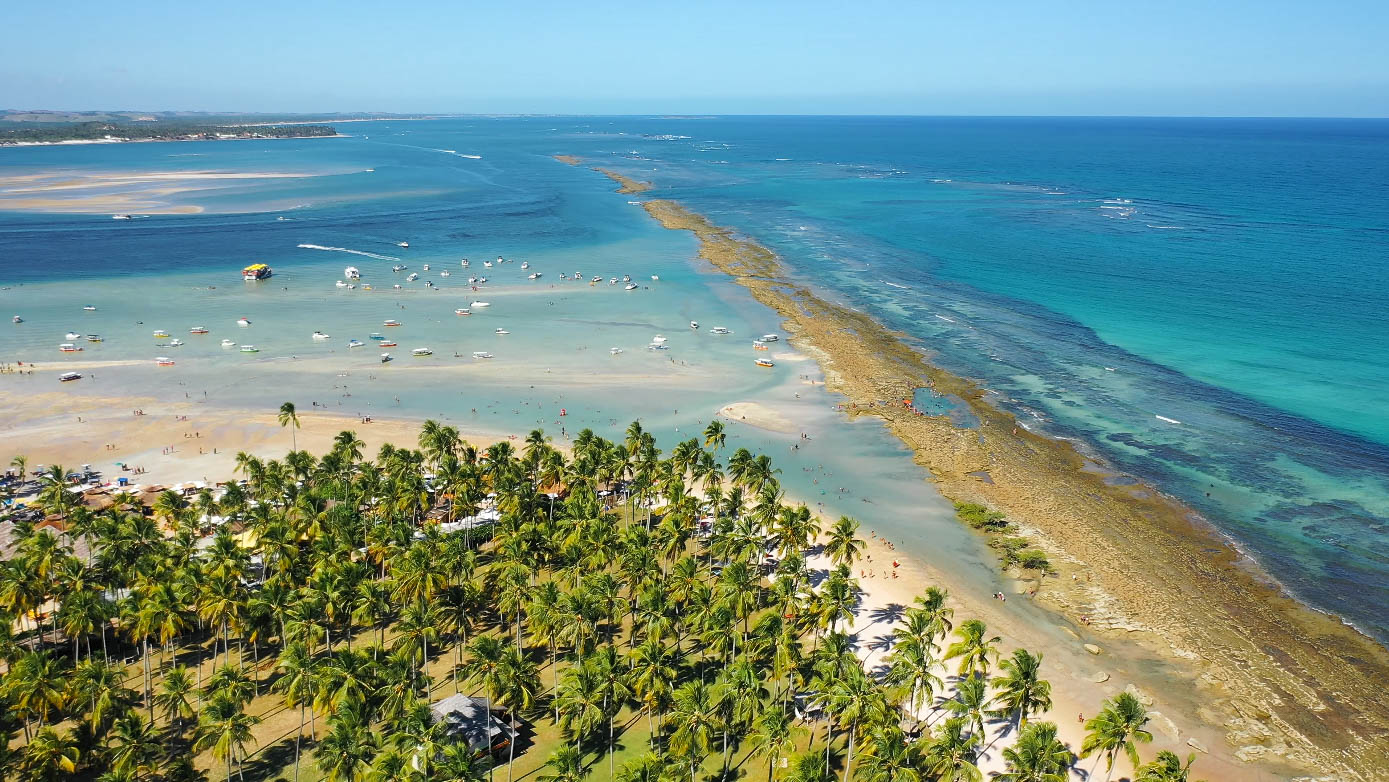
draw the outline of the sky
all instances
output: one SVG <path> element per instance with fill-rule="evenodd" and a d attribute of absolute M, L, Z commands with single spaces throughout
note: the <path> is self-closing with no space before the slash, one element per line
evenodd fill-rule
<path fill-rule="evenodd" d="M 0 38 L 0 108 L 75 110 L 191 110 L 251 112 L 864 114 L 1246 116 L 1389 116 L 1389 0 L 1093 2 L 1089 0 L 904 1 L 724 0 L 679 3 L 576 0 L 557 2 L 306 0 L 203 2 L 65 0 L 9 4 Z"/>

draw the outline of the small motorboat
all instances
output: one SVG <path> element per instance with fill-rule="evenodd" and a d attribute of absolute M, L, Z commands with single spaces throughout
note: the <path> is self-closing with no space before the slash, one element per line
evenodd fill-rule
<path fill-rule="evenodd" d="M 616 285 L 618 281 L 619 280 L 615 277 L 609 279 L 609 284 L 612 285 Z"/>
<path fill-rule="evenodd" d="M 451 272 L 447 270 L 441 270 L 440 275 L 443 277 L 449 277 L 451 276 Z"/>
<path fill-rule="evenodd" d="M 656 335 L 651 339 L 652 344 L 664 344 L 667 340 L 666 336 L 660 335 Z"/>
<path fill-rule="evenodd" d="M 752 345 L 755 350 L 769 350 L 769 346 L 764 342 L 760 340 L 754 340 Z"/>
<path fill-rule="evenodd" d="M 23 322 L 23 318 L 17 314 L 12 317 L 12 322 L 17 324 Z"/>
<path fill-rule="evenodd" d="M 240 345 L 240 352 L 245 353 L 258 353 L 260 350 L 253 345 Z"/>
<path fill-rule="evenodd" d="M 412 282 L 418 279 L 419 275 L 413 272 L 407 276 L 407 282 Z"/>
<path fill-rule="evenodd" d="M 68 340 L 74 340 L 81 339 L 83 335 L 79 333 L 75 332 L 67 332 L 64 338 Z M 158 334 L 155 335 L 158 336 Z"/>
<path fill-rule="evenodd" d="M 206 334 L 210 332 L 206 327 L 202 326 L 195 326 L 190 329 L 190 334 Z"/>
<path fill-rule="evenodd" d="M 462 316 L 467 316 L 471 314 L 470 310 L 465 308 L 459 308 L 454 310 L 455 315 Z"/>
<path fill-rule="evenodd" d="M 409 244 L 408 241 L 401 241 L 396 243 L 397 246 L 403 248 L 409 248 Z"/>
<path fill-rule="evenodd" d="M 63 343 L 59 345 L 59 351 L 67 353 L 83 351 L 83 348 L 72 343 Z"/>
<path fill-rule="evenodd" d="M 710 329 L 710 334 L 723 335 L 727 335 L 732 333 L 728 328 L 721 326 L 717 326 Z"/>
<path fill-rule="evenodd" d="M 754 363 L 758 366 L 766 368 L 770 368 L 774 366 L 774 362 L 768 359 L 764 358 L 757 358 Z"/>
<path fill-rule="evenodd" d="M 394 272 L 399 272 L 404 270 L 409 267 L 403 264 L 397 264 L 392 266 L 391 270 Z"/>
<path fill-rule="evenodd" d="M 243 327 L 247 327 L 251 325 L 251 321 L 244 317 L 237 320 L 237 325 Z"/>
<path fill-rule="evenodd" d="M 83 307 L 84 312 L 85 311 L 96 311 L 97 309 L 98 308 L 92 305 L 88 305 Z"/>
<path fill-rule="evenodd" d="M 353 266 L 349 266 L 344 269 L 344 276 L 346 279 L 355 280 L 360 278 L 360 272 L 358 268 Z"/>
<path fill-rule="evenodd" d="M 490 261 L 484 261 L 484 267 L 487 268 L 492 268 L 494 264 Z"/>
<path fill-rule="evenodd" d="M 67 372 L 59 375 L 58 379 L 61 382 L 71 382 L 82 378 L 82 374 L 75 372 Z"/>
<path fill-rule="evenodd" d="M 427 264 L 423 264 L 422 269 L 424 271 L 429 271 L 430 269 L 430 264 L 425 263 Z"/>
<path fill-rule="evenodd" d="M 613 347 L 609 349 L 611 355 L 617 355 L 622 353 L 624 351 L 618 347 Z"/>
<path fill-rule="evenodd" d="M 178 347 L 184 345 L 184 343 L 181 339 L 175 338 L 169 343 L 168 347 Z"/>
<path fill-rule="evenodd" d="M 651 280 L 654 281 L 659 281 L 660 279 L 661 278 L 657 275 L 651 275 Z"/>
<path fill-rule="evenodd" d="M 158 339 L 164 339 L 170 336 L 167 331 L 162 329 L 158 329 L 153 331 L 153 336 Z"/>
<path fill-rule="evenodd" d="M 337 280 L 335 283 L 335 287 L 344 288 L 348 287 L 348 283 L 347 283 L 342 280 Z"/>
<path fill-rule="evenodd" d="M 312 340 L 323 341 L 329 340 L 330 336 L 320 331 L 315 331 L 312 335 Z"/>
<path fill-rule="evenodd" d="M 95 334 L 88 334 L 85 340 L 91 343 L 100 343 L 104 341 L 104 339 L 102 336 Z"/>
<path fill-rule="evenodd" d="M 657 343 L 653 342 L 647 346 L 647 350 L 669 350 L 669 346 L 662 343 Z"/>
<path fill-rule="evenodd" d="M 623 275 L 622 280 L 622 282 L 627 283 L 631 282 L 631 278 L 630 275 Z"/>
<path fill-rule="evenodd" d="M 765 334 L 760 338 L 765 342 L 771 343 L 779 341 L 780 337 L 776 334 Z"/>
<path fill-rule="evenodd" d="M 529 274 L 527 279 L 535 280 L 541 278 L 542 274 L 538 272 Z"/>
<path fill-rule="evenodd" d="M 479 284 L 483 284 L 487 282 L 489 280 L 485 277 L 481 277 L 477 279 L 477 283 Z"/>
<path fill-rule="evenodd" d="M 383 322 L 383 326 L 390 327 L 397 327 L 402 324 L 397 320 L 392 319 L 388 319 Z"/>
<path fill-rule="evenodd" d="M 394 359 L 392 357 L 389 353 L 382 353 L 380 356 L 380 363 L 386 363 Z"/>
<path fill-rule="evenodd" d="M 387 341 L 382 341 L 378 343 L 378 347 L 397 347 L 398 343 L 389 340 Z"/>
<path fill-rule="evenodd" d="M 529 265 L 530 266 L 528 262 L 522 262 L 520 268 L 523 270 L 529 269 Z"/>
<path fill-rule="evenodd" d="M 157 366 L 174 366 L 175 364 L 174 360 L 168 357 L 157 357 L 155 360 Z"/>
<path fill-rule="evenodd" d="M 595 284 L 602 281 L 602 277 L 596 275 L 591 278 L 590 282 Z"/>
<path fill-rule="evenodd" d="M 235 347 L 237 343 L 233 340 L 229 339 L 223 339 L 220 344 L 224 348 Z"/>
<path fill-rule="evenodd" d="M 411 355 L 417 357 L 432 356 L 432 351 L 430 348 L 421 348 L 416 348 L 411 350 Z"/>
<path fill-rule="evenodd" d="M 495 334 L 500 335 L 506 335 L 510 333 L 510 332 L 502 328 L 498 328 L 495 330 Z"/>
<path fill-rule="evenodd" d="M 355 339 L 350 339 L 347 346 L 350 348 L 357 348 L 362 347 L 365 343 L 359 340 Z"/>
<path fill-rule="evenodd" d="M 461 268 L 469 268 L 470 264 L 467 258 L 461 259 L 460 264 Z"/>
<path fill-rule="evenodd" d="M 640 287 L 634 283 L 630 283 L 625 286 L 625 290 L 631 291 L 636 290 Z"/>
<path fill-rule="evenodd" d="M 472 353 L 473 358 L 478 359 L 490 359 L 494 357 L 491 353 L 484 351 L 476 351 Z"/>
<path fill-rule="evenodd" d="M 470 307 L 472 309 L 489 307 L 491 303 L 483 301 L 475 301 L 470 304 Z"/>
<path fill-rule="evenodd" d="M 399 284 L 395 284 L 394 283 L 393 288 L 398 290 L 403 288 L 403 286 Z"/>
<path fill-rule="evenodd" d="M 383 340 L 386 338 L 382 334 L 378 333 L 372 333 L 369 335 L 369 339 L 377 341 Z"/>
<path fill-rule="evenodd" d="M 697 321 L 692 320 L 689 324 L 690 329 L 695 330 L 699 330 L 699 325 Z"/>
<path fill-rule="evenodd" d="M 112 217 L 113 220 L 130 220 L 132 219 L 131 215 L 127 214 L 113 214 Z"/>

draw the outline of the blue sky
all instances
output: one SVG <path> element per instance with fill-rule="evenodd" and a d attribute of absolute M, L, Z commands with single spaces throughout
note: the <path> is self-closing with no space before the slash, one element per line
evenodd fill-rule
<path fill-rule="evenodd" d="M 350 111 L 524 113 L 828 113 L 1063 115 L 1389 116 L 1389 0 L 1222 2 L 1015 1 L 701 2 L 385 2 L 303 0 L 203 2 L 65 0 L 8 4 L 0 69 L 0 108 L 262 111 Z"/>

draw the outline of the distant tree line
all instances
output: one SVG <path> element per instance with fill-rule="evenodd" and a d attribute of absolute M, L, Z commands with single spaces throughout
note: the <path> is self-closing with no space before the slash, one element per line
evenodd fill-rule
<path fill-rule="evenodd" d="M 132 141 L 214 139 L 230 137 L 242 139 L 251 138 L 292 138 L 333 136 L 337 134 L 336 128 L 328 125 L 290 125 L 253 127 L 175 123 L 120 124 L 95 121 L 38 127 L 0 127 L 0 145 L 28 142 L 55 142 L 81 140 L 101 140 L 107 137 Z"/>

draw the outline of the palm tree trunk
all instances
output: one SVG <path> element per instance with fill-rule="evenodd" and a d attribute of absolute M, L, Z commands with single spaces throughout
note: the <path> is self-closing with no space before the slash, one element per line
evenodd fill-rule
<path fill-rule="evenodd" d="M 852 774 L 853 755 L 854 742 L 857 722 L 851 724 L 846 759 L 846 765 L 843 778 L 843 782 L 848 782 Z"/>
<path fill-rule="evenodd" d="M 302 703 L 300 705 L 300 723 L 295 743 L 295 782 L 299 781 L 300 751 L 302 736 L 302 731 L 304 723 L 304 707 Z"/>

